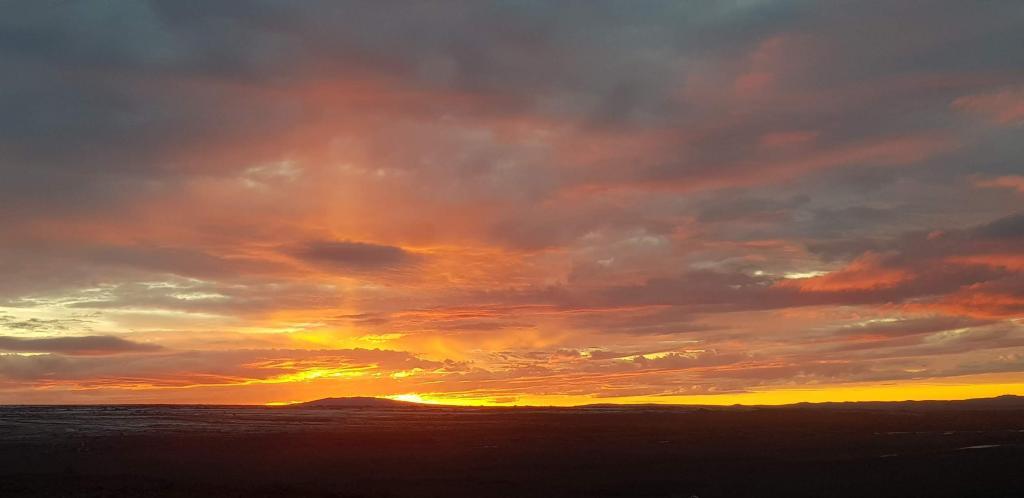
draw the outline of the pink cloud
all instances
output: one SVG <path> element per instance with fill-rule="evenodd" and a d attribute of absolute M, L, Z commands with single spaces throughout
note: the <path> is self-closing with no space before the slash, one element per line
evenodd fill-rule
<path fill-rule="evenodd" d="M 982 93 L 963 96 L 953 101 L 951 105 L 954 109 L 979 115 L 995 123 L 1002 125 L 1018 124 L 1024 121 L 1024 87 L 1017 87 L 986 93 Z"/>
<path fill-rule="evenodd" d="M 982 188 L 1002 188 L 1015 190 L 1019 193 L 1024 193 L 1024 176 L 1018 175 L 1009 175 L 992 178 L 983 178 L 974 180 L 974 186 Z"/>

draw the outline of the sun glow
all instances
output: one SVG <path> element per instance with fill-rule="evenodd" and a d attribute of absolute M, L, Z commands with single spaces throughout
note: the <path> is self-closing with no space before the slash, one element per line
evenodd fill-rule
<path fill-rule="evenodd" d="M 352 378 L 365 376 L 374 367 L 363 367 L 359 368 L 313 368 L 294 373 L 280 375 L 266 381 L 269 383 L 284 383 L 308 381 L 331 378 Z"/>
<path fill-rule="evenodd" d="M 405 394 L 386 396 L 387 399 L 391 399 L 393 400 L 407 402 L 423 404 L 444 404 L 440 402 L 435 400 L 427 399 L 417 394 Z"/>
<path fill-rule="evenodd" d="M 592 404 L 680 404 L 725 406 L 738 404 L 747 405 L 778 405 L 807 402 L 905 401 L 910 400 L 952 400 L 993 397 L 1005 394 L 1024 395 L 1024 382 L 1002 382 L 988 374 L 951 379 L 946 382 L 916 381 L 878 385 L 866 383 L 824 386 L 809 388 L 785 388 L 733 393 L 694 395 L 661 395 L 604 397 L 590 395 L 524 394 L 505 396 L 492 393 L 422 393 L 385 396 L 389 399 L 429 404 L 455 406 L 578 406 Z"/>

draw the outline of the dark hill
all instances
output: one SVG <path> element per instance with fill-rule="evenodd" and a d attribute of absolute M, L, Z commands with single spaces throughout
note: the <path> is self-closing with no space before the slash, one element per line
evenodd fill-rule
<path fill-rule="evenodd" d="M 424 405 L 414 403 L 383 398 L 367 397 L 339 397 L 337 398 L 325 398 L 302 403 L 293 404 L 288 406 L 303 407 L 346 408 L 396 408 L 419 407 Z"/>
<path fill-rule="evenodd" d="M 1024 409 L 1024 397 L 1012 395 L 1003 395 L 998 397 L 988 398 L 978 398 L 962 400 L 934 400 L 912 401 L 866 402 L 844 402 L 800 403 L 782 406 L 779 408 L 798 408 L 856 410 L 909 411 L 979 410 L 1017 410 Z"/>

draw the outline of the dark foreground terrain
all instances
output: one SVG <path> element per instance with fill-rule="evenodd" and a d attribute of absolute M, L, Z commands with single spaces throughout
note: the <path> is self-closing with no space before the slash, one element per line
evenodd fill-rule
<path fill-rule="evenodd" d="M 601 496 L 636 497 L 839 496 L 1024 497 L 1024 407 L 1017 403 L 953 405 L 844 405 L 712 410 L 690 408 L 458 409 L 433 407 L 361 406 L 288 408 L 163 406 L 52 407 L 0 407 L 0 497 L 86 496 L 91 497 L 292 497 L 490 497 Z"/>

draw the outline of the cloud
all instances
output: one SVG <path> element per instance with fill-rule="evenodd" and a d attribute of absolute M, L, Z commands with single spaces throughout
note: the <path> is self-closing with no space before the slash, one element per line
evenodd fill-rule
<path fill-rule="evenodd" d="M 33 355 L 0 355 L 0 377 L 32 384 L 52 384 L 76 387 L 122 386 L 127 388 L 180 387 L 207 385 L 240 385 L 248 383 L 278 383 L 316 379 L 321 377 L 340 378 L 415 369 L 434 370 L 444 368 L 446 363 L 423 360 L 404 352 L 366 349 L 332 350 L 299 350 L 273 349 L 190 351 L 160 351 L 158 347 L 117 340 L 109 337 L 41 339 L 39 343 L 4 340 L 3 348 L 10 346 L 28 349 L 52 349 L 51 354 Z M 146 352 L 151 354 L 124 356 L 112 361 L 97 355 L 116 352 Z"/>
<path fill-rule="evenodd" d="M 399 247 L 361 242 L 343 241 L 312 241 L 292 251 L 294 255 L 303 260 L 318 264 L 341 269 L 358 271 L 388 269 L 400 267 L 410 264 L 415 259 L 414 255 Z"/>
<path fill-rule="evenodd" d="M 0 315 L 0 328 L 9 331 L 14 331 L 26 333 L 31 332 L 63 332 L 75 329 L 83 329 L 88 330 L 90 324 L 94 321 L 87 318 L 69 318 L 65 319 L 61 318 L 55 319 L 33 318 L 20 319 L 9 315 Z"/>
<path fill-rule="evenodd" d="M 802 291 L 813 292 L 832 292 L 872 290 L 892 287 L 911 279 L 911 275 L 903 269 L 895 268 L 886 268 L 882 266 L 883 256 L 869 252 L 856 259 L 840 270 L 816 277 L 793 279 L 781 282 L 780 285 L 793 285 Z"/>
<path fill-rule="evenodd" d="M 1016 175 L 1008 175 L 999 177 L 984 179 L 979 179 L 975 180 L 974 185 L 981 188 L 1002 188 L 1014 190 L 1020 193 L 1024 193 L 1024 176 Z"/>
<path fill-rule="evenodd" d="M 737 198 L 716 199 L 710 202 L 706 202 L 704 206 L 697 215 L 697 219 L 702 222 L 755 221 L 762 218 L 775 219 L 785 219 L 794 209 L 806 204 L 810 201 L 810 197 L 806 195 L 799 195 L 792 198 L 780 200 L 775 199 Z"/>
<path fill-rule="evenodd" d="M 141 353 L 159 351 L 163 349 L 158 345 L 135 342 L 118 337 L 106 336 L 59 337 L 51 338 L 30 338 L 6 336 L 0 336 L 0 351 L 36 353 L 54 353 L 75 356 L 102 356 L 129 353 Z"/>
<path fill-rule="evenodd" d="M 957 329 L 963 329 L 993 323 L 990 321 L 973 319 L 965 317 L 933 316 L 929 317 L 892 320 L 871 321 L 836 329 L 835 333 L 839 335 L 897 337 L 932 333 Z"/>
<path fill-rule="evenodd" d="M 1024 88 L 1016 87 L 985 93 L 963 96 L 956 99 L 951 104 L 954 109 L 979 115 L 997 124 L 1004 125 L 1011 125 L 1024 122 Z"/>

